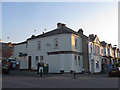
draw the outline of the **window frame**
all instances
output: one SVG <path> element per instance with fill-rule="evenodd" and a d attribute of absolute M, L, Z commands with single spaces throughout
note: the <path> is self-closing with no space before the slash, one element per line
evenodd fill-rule
<path fill-rule="evenodd" d="M 41 41 L 37 41 L 37 50 L 41 50 Z"/>
<path fill-rule="evenodd" d="M 54 38 L 54 49 L 58 49 L 59 45 L 58 40 L 58 38 Z"/>
<path fill-rule="evenodd" d="M 42 56 L 40 56 L 40 62 L 43 63 L 44 57 Z"/>
<path fill-rule="evenodd" d="M 78 39 L 79 38 L 75 37 L 75 49 L 79 48 L 78 47 Z"/>
<path fill-rule="evenodd" d="M 80 65 L 80 56 L 78 56 L 78 65 Z"/>
<path fill-rule="evenodd" d="M 75 65 L 77 65 L 77 55 L 75 55 L 74 58 L 75 61 Z"/>
<path fill-rule="evenodd" d="M 99 61 L 96 61 L 96 67 L 98 70 L 99 66 Z"/>

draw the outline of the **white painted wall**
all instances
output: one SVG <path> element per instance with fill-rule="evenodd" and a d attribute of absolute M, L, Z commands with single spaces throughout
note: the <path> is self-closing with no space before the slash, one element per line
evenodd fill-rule
<path fill-rule="evenodd" d="M 27 53 L 26 42 L 25 44 L 15 45 L 14 48 L 14 57 L 15 57 L 18 62 L 19 60 L 20 65 L 20 69 L 28 69 L 28 61 L 27 57 L 19 57 L 19 53 Z"/>
<path fill-rule="evenodd" d="M 76 35 L 72 34 L 71 37 L 71 39 L 72 51 L 83 52 L 82 47 L 82 38 Z M 77 48 L 75 48 L 75 40 L 74 42 L 75 38 L 77 38 L 78 42 L 77 44 Z"/>
<path fill-rule="evenodd" d="M 94 44 L 95 43 L 90 42 L 89 42 L 88 46 L 89 60 L 89 70 L 92 74 L 93 73 L 101 72 L 101 60 L 102 60 L 100 55 L 96 55 L 95 52 Z M 96 61 L 99 61 L 99 68 L 96 68 Z M 90 48 L 91 44 L 92 43 L 92 52 L 93 50 L 92 54 Z M 91 59 L 92 61 L 93 59 L 93 65 L 92 63 Z M 92 68 L 93 66 L 93 70 Z M 100 51 L 100 50 L 99 49 L 99 51 Z M 99 52 L 99 54 L 100 54 L 100 53 Z"/>
<path fill-rule="evenodd" d="M 26 45 L 27 44 L 24 44 L 16 45 L 14 51 L 15 51 L 14 54 L 17 58 L 17 55 L 20 51 L 26 53 L 27 53 L 27 58 L 26 62 L 21 62 L 22 66 L 21 64 L 21 69 L 25 69 L 27 68 L 28 70 L 28 57 L 31 56 L 32 58 L 31 65 L 31 69 L 36 70 L 37 68 L 37 63 L 35 57 L 38 56 L 39 56 L 39 62 L 40 60 L 40 56 L 43 56 L 43 59 L 44 63 L 49 64 L 49 72 L 54 73 L 58 73 L 61 71 L 59 70 L 64 70 L 66 72 L 70 72 L 70 70 L 74 70 L 78 72 L 82 72 L 83 64 L 83 58 L 81 54 L 80 59 L 80 65 L 74 65 L 74 54 L 60 54 L 48 55 L 47 52 L 64 51 L 73 51 L 82 52 L 82 38 L 72 34 L 57 34 L 59 35 L 54 35 L 46 37 L 33 39 L 29 40 L 28 41 L 28 47 L 26 48 L 25 49 Z M 73 40 L 71 39 L 77 37 L 78 39 L 78 46 L 76 50 L 72 44 L 74 44 Z M 58 48 L 56 49 L 54 45 L 55 43 L 55 38 L 58 38 Z M 38 41 L 41 41 L 41 48 L 39 51 L 38 48 Z M 51 46 L 46 46 L 48 44 Z M 78 55 L 77 56 L 78 58 Z"/>
<path fill-rule="evenodd" d="M 50 55 L 48 60 L 49 66 L 49 72 L 52 73 L 60 73 L 60 55 Z"/>
<path fill-rule="evenodd" d="M 95 74 L 97 72 L 101 72 L 101 60 L 100 56 L 94 56 L 94 68 L 95 66 L 94 70 Z M 99 68 L 96 68 L 96 61 L 99 61 Z"/>
<path fill-rule="evenodd" d="M 33 39 L 32 40 L 28 40 L 28 53 L 30 54 L 37 53 L 41 53 L 39 52 L 43 53 L 47 51 L 53 52 L 54 51 L 70 51 L 71 49 L 71 37 L 70 39 L 71 35 L 72 34 L 60 34 L 58 35 L 54 35 L 46 37 Z M 54 39 L 57 38 L 58 38 L 58 45 L 59 43 L 58 48 L 59 49 L 55 49 L 54 44 Z M 41 50 L 38 50 L 37 47 L 37 42 L 40 41 L 41 41 Z M 45 45 L 49 43 L 50 45 L 50 47 Z"/>

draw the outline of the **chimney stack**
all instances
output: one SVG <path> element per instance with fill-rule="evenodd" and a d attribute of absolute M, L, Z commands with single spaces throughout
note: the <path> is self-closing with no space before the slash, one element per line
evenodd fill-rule
<path fill-rule="evenodd" d="M 78 31 L 78 33 L 83 34 L 83 31 L 81 27 Z"/>
<path fill-rule="evenodd" d="M 57 23 L 57 28 L 64 27 L 66 27 L 66 24 L 61 23 Z"/>
<path fill-rule="evenodd" d="M 97 35 L 94 36 L 97 37 Z"/>

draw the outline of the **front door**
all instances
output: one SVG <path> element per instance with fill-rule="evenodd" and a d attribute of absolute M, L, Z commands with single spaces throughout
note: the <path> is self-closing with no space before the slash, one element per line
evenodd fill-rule
<path fill-rule="evenodd" d="M 29 56 L 29 60 L 28 69 L 31 70 L 31 56 Z"/>

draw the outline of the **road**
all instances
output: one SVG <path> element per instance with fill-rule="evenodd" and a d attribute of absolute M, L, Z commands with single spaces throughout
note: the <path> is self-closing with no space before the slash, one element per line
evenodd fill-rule
<path fill-rule="evenodd" d="M 38 72 L 32 71 L 11 71 L 9 75 L 2 75 L 2 88 L 118 88 L 118 82 L 119 78 L 115 77 L 110 78 L 105 74 L 96 74 L 92 75 L 84 74 L 78 74 L 76 75 L 76 79 L 74 79 L 72 74 L 51 74 L 45 75 L 41 78 L 37 73 Z"/>

